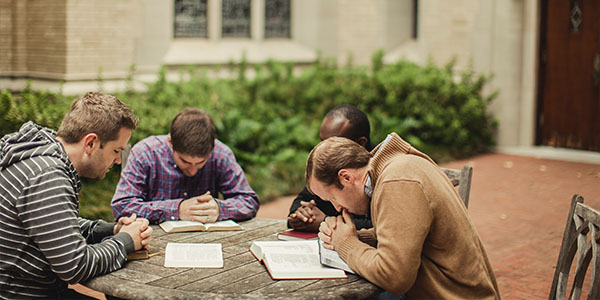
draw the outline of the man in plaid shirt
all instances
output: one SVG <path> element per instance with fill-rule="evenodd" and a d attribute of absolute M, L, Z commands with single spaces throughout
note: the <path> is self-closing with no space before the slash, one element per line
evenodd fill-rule
<path fill-rule="evenodd" d="M 132 148 L 111 203 L 115 219 L 134 213 L 138 216 L 146 218 L 154 224 L 170 220 L 190 220 L 202 222 L 213 222 L 226 219 L 243 220 L 254 217 L 259 207 L 259 200 L 257 195 L 248 184 L 242 169 L 236 161 L 232 151 L 224 144 L 215 138 L 215 127 L 212 119 L 204 110 L 189 108 L 179 113 L 171 123 L 170 135 L 151 136 L 139 142 Z M 218 199 L 219 192 L 223 199 Z"/>

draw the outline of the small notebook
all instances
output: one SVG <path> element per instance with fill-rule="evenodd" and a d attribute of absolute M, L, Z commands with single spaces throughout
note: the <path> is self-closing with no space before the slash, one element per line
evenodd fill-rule
<path fill-rule="evenodd" d="M 165 260 L 164 267 L 185 267 L 208 268 L 223 268 L 222 244 L 209 244 L 187 243 L 168 243 L 165 250 Z"/>
<path fill-rule="evenodd" d="M 238 230 L 242 230 L 242 227 L 237 223 L 231 220 L 227 220 L 210 223 L 205 223 L 193 221 L 186 221 L 180 220 L 178 221 L 166 221 L 159 224 L 159 225 L 165 232 L 170 233 L 178 232 L 195 231 L 217 231 Z"/>
<path fill-rule="evenodd" d="M 336 278 L 348 278 L 343 270 L 327 267 L 320 263 L 319 252 L 319 246 L 316 240 L 308 241 L 253 241 L 250 248 L 251 253 L 260 261 L 263 262 L 272 279 L 313 279 Z"/>

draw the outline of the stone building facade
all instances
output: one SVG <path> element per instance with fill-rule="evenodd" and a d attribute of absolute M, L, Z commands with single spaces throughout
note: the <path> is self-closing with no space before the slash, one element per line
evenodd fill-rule
<path fill-rule="evenodd" d="M 356 64 L 368 64 L 375 49 L 385 49 L 384 61 L 392 63 L 401 57 L 424 64 L 429 58 L 441 65 L 456 57 L 458 69 L 472 67 L 477 71 L 495 75 L 488 89 L 502 91 L 490 108 L 499 121 L 498 142 L 500 146 L 535 145 L 537 65 L 538 57 L 540 0 L 452 0 L 289 0 L 289 36 L 271 38 L 266 33 L 266 11 L 275 2 L 268 0 L 0 0 L 0 88 L 20 89 L 27 78 L 33 81 L 34 87 L 53 88 L 62 80 L 64 93 L 75 93 L 95 87 L 95 80 L 101 76 L 107 83 L 106 89 L 119 87 L 135 65 L 135 79 L 150 80 L 160 66 L 215 65 L 246 57 L 249 62 L 259 62 L 271 58 L 304 64 L 313 62 L 320 54 L 326 57 L 336 57 L 341 64 L 350 59 Z M 243 37 L 224 37 L 224 24 L 229 24 L 224 11 L 227 5 L 248 5 L 248 9 L 242 11 L 249 24 L 239 26 L 249 31 Z M 185 32 L 176 38 L 176 21 L 186 22 L 188 16 L 178 16 L 175 10 L 198 1 L 194 15 L 204 26 L 200 37 L 186 37 Z M 198 12 L 205 14 L 198 19 Z"/>

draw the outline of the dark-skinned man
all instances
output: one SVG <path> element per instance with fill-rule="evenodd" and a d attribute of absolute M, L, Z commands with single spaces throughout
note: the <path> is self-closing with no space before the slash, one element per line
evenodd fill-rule
<path fill-rule="evenodd" d="M 370 125 L 366 114 L 356 107 L 349 105 L 342 105 L 334 108 L 329 111 L 324 118 L 321 124 L 319 136 L 321 140 L 336 136 L 345 137 L 354 141 L 369 151 L 373 149 L 375 145 L 370 141 Z M 328 216 L 337 216 L 339 214 L 331 203 L 324 201 L 317 196 L 310 194 L 305 187 L 294 200 L 290 208 L 288 219 L 288 227 L 299 231 L 314 232 L 318 232 L 320 223 Z M 364 215 L 351 215 L 356 225 L 357 229 L 367 228 L 371 228 L 372 226 L 369 214 Z"/>

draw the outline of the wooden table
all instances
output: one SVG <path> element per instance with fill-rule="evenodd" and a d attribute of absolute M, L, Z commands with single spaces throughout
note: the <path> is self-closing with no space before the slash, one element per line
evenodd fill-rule
<path fill-rule="evenodd" d="M 381 289 L 358 276 L 349 274 L 347 279 L 295 280 L 272 280 L 264 266 L 258 262 L 248 249 L 253 240 L 276 240 L 276 234 L 286 229 L 285 221 L 273 219 L 254 219 L 240 223 L 245 230 L 239 231 L 167 233 L 155 225 L 152 240 L 149 247 L 150 253 L 162 251 L 162 253 L 145 260 L 130 261 L 120 270 L 90 280 L 82 285 L 112 296 L 127 299 L 301 299 L 357 299 L 364 298 L 381 293 Z M 191 243 L 221 243 L 223 249 L 224 269 L 179 268 L 164 268 L 164 250 L 168 242 Z"/>

